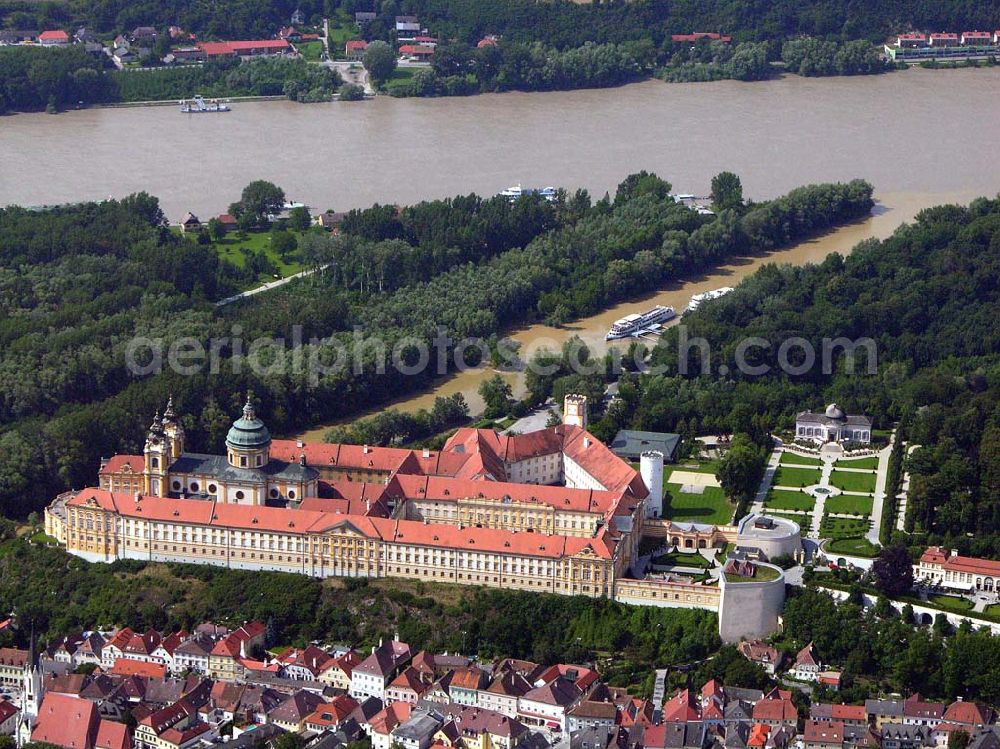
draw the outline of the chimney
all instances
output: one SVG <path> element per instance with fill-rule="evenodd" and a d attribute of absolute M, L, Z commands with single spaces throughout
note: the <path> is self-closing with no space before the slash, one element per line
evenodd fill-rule
<path fill-rule="evenodd" d="M 368 454 L 370 450 L 369 446 L 366 444 L 364 445 L 363 446 L 363 454 Z"/>
<path fill-rule="evenodd" d="M 584 448 L 588 448 L 590 445 L 590 441 L 589 437 L 584 437 L 583 440 L 583 444 Z"/>
<path fill-rule="evenodd" d="M 134 497 L 135 502 L 138 503 L 141 501 L 141 492 L 137 491 L 136 490 Z"/>
<path fill-rule="evenodd" d="M 430 458 L 430 452 L 429 448 L 425 447 L 423 450 L 422 455 L 423 453 L 423 458 L 426 459 Z"/>
<path fill-rule="evenodd" d="M 304 453 L 300 453 L 299 460 L 300 467 L 301 466 L 306 466 L 306 457 Z"/>

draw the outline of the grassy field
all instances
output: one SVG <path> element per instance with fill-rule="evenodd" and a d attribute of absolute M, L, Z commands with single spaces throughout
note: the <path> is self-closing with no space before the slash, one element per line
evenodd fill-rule
<path fill-rule="evenodd" d="M 779 466 L 775 473 L 772 485 L 777 486 L 802 487 L 818 484 L 821 477 L 820 471 L 815 469 L 781 466 Z"/>
<path fill-rule="evenodd" d="M 867 474 L 847 472 L 834 470 L 831 475 L 830 482 L 833 486 L 846 491 L 851 491 L 873 493 L 875 489 L 876 478 L 876 474 Z"/>
<path fill-rule="evenodd" d="M 814 505 L 814 498 L 802 492 L 783 490 L 771 488 L 765 500 L 765 509 L 769 509 L 800 510 L 807 511 L 812 509 Z"/>
<path fill-rule="evenodd" d="M 386 82 L 386 89 L 390 91 L 395 87 L 406 85 L 419 69 L 412 67 L 397 67 L 394 71 L 389 81 Z"/>
<path fill-rule="evenodd" d="M 339 9 L 337 15 L 329 19 L 329 37 L 328 42 L 330 49 L 331 57 L 343 59 L 345 55 L 345 45 L 348 40 L 360 38 L 360 30 L 348 13 Z"/>
<path fill-rule="evenodd" d="M 869 529 L 869 521 L 865 520 L 854 519 L 832 518 L 828 516 L 824 516 L 821 523 L 820 533 L 822 537 L 833 539 L 859 538 L 865 535 Z"/>
<path fill-rule="evenodd" d="M 241 268 L 246 265 L 248 252 L 262 252 L 276 266 L 279 274 L 283 277 L 302 271 L 304 267 L 294 252 L 284 259 L 272 248 L 270 234 L 266 232 L 253 232 L 249 233 L 231 232 L 220 240 L 213 242 L 213 246 L 221 259 L 228 261 Z M 299 234 L 292 232 L 298 239 Z"/>
<path fill-rule="evenodd" d="M 827 543 L 824 548 L 829 554 L 840 554 L 865 557 L 874 557 L 879 553 L 880 547 L 872 544 L 866 539 L 862 537 L 855 538 L 841 538 L 833 540 Z"/>
<path fill-rule="evenodd" d="M 807 456 L 803 456 L 789 452 L 783 452 L 780 458 L 780 464 L 785 465 L 819 466 L 823 463 L 820 459 Z"/>
<path fill-rule="evenodd" d="M 320 41 L 311 41 L 307 42 L 298 42 L 295 46 L 302 56 L 303 59 L 308 62 L 319 62 L 323 51 L 323 43 Z"/>
<path fill-rule="evenodd" d="M 673 552 L 660 555 L 651 560 L 654 565 L 695 567 L 705 569 L 711 568 L 713 564 L 698 553 L 688 553 Z"/>
<path fill-rule="evenodd" d="M 876 470 L 878 466 L 878 457 L 873 456 L 864 458 L 850 459 L 842 459 L 837 462 L 836 466 L 844 468 L 850 468 Z"/>
<path fill-rule="evenodd" d="M 928 596 L 928 602 L 937 607 L 951 611 L 960 612 L 965 612 L 973 609 L 973 603 L 967 599 L 951 596 L 937 594 Z"/>
<path fill-rule="evenodd" d="M 715 475 L 720 465 L 720 460 L 708 460 L 696 462 L 687 461 L 674 466 L 673 470 L 687 471 L 691 472 L 704 473 Z"/>
<path fill-rule="evenodd" d="M 681 485 L 665 483 L 664 488 L 670 495 L 669 508 L 666 514 L 667 518 L 673 520 L 684 520 L 709 524 L 730 524 L 735 507 L 726 497 L 722 489 L 718 487 L 705 487 L 703 494 L 690 494 L 680 492 Z"/>
<path fill-rule="evenodd" d="M 842 495 L 843 496 L 830 497 L 826 500 L 825 507 L 825 512 L 832 513 L 847 514 L 865 516 L 870 516 L 872 511 L 873 503 L 873 498 L 869 497 L 858 496 Z"/>

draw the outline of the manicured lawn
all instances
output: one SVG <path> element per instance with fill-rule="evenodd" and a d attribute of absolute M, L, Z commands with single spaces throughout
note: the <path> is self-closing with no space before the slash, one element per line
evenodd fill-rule
<path fill-rule="evenodd" d="M 771 509 L 800 510 L 807 511 L 812 509 L 814 505 L 814 499 L 805 493 L 771 488 L 765 500 L 765 510 Z"/>
<path fill-rule="evenodd" d="M 686 553 L 672 552 L 655 557 L 651 560 L 654 565 L 695 567 L 705 569 L 711 568 L 713 565 L 700 554 L 696 553 Z"/>
<path fill-rule="evenodd" d="M 310 62 L 319 62 L 323 51 L 323 43 L 320 41 L 311 41 L 307 42 L 298 42 L 295 46 L 302 56 L 305 61 Z"/>
<path fill-rule="evenodd" d="M 860 492 L 873 493 L 875 489 L 876 478 L 876 474 L 868 474 L 848 472 L 834 470 L 831 475 L 830 482 L 832 485 L 843 490 Z"/>
<path fill-rule="evenodd" d="M 868 457 L 853 459 L 841 459 L 836 463 L 836 467 L 876 470 L 878 466 L 878 457 Z"/>
<path fill-rule="evenodd" d="M 986 607 L 981 617 L 994 621 L 1000 621 L 1000 604 L 994 604 Z"/>
<path fill-rule="evenodd" d="M 841 538 L 830 541 L 824 547 L 829 554 L 841 554 L 853 556 L 873 557 L 878 554 L 880 547 L 873 545 L 866 538 L 859 537 L 857 538 Z"/>
<path fill-rule="evenodd" d="M 807 515 L 795 515 L 772 511 L 765 507 L 765 514 L 770 517 L 787 520 L 795 523 L 802 529 L 808 529 L 811 524 L 811 516 Z"/>
<path fill-rule="evenodd" d="M 952 596 L 936 594 L 928 596 L 928 602 L 939 608 L 946 609 L 950 611 L 963 612 L 970 611 L 973 607 L 973 603 L 966 599 Z"/>
<path fill-rule="evenodd" d="M 681 485 L 665 483 L 664 490 L 670 494 L 669 507 L 665 514 L 667 518 L 673 520 L 684 520 L 702 523 L 723 525 L 730 523 L 735 507 L 726 497 L 722 489 L 718 487 L 705 487 L 703 494 L 690 494 L 680 492 Z"/>
<path fill-rule="evenodd" d="M 825 509 L 826 513 L 834 513 L 867 516 L 871 515 L 873 504 L 873 498 L 869 497 L 858 496 L 842 495 L 843 496 L 831 497 L 826 500 Z"/>
<path fill-rule="evenodd" d="M 707 460 L 698 462 L 688 461 L 674 465 L 673 470 L 712 474 L 714 476 L 719 468 L 720 460 Z"/>
<path fill-rule="evenodd" d="M 789 452 L 783 452 L 780 458 L 780 464 L 785 465 L 819 466 L 823 463 L 820 459 L 807 456 L 803 456 Z"/>
<path fill-rule="evenodd" d="M 820 471 L 815 469 L 783 466 L 779 466 L 775 473 L 772 485 L 776 486 L 803 487 L 818 484 L 821 477 Z"/>
<path fill-rule="evenodd" d="M 411 67 L 397 67 L 393 72 L 391 77 L 385 84 L 386 89 L 391 92 L 395 88 L 409 84 L 410 80 L 415 74 L 419 68 Z"/>
<path fill-rule="evenodd" d="M 270 233 L 265 231 L 248 233 L 232 232 L 213 244 L 219 257 L 241 268 L 245 267 L 249 253 L 263 253 L 277 269 L 277 273 L 283 277 L 302 271 L 305 266 L 300 263 L 297 254 L 293 252 L 283 259 L 272 247 Z M 263 278 L 263 280 L 273 280 L 273 278 Z M 298 238 L 299 234 L 292 232 Z"/>
<path fill-rule="evenodd" d="M 770 567 L 759 565 L 756 568 L 754 576 L 750 577 L 726 573 L 726 581 L 730 583 L 753 582 L 764 582 L 774 580 L 779 576 L 780 572 Z"/>
<path fill-rule="evenodd" d="M 834 518 L 828 516 L 824 516 L 821 525 L 820 533 L 822 537 L 834 539 L 861 537 L 865 535 L 869 529 L 869 522 L 865 520 Z"/>

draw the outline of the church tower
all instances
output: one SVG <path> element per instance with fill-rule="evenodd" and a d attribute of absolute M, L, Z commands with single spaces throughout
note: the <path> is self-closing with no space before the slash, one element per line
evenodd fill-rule
<path fill-rule="evenodd" d="M 31 734 L 37 720 L 44 695 L 44 688 L 43 677 L 39 663 L 34 631 L 32 631 L 29 655 L 22 671 L 21 682 L 21 708 L 17 723 L 15 739 L 19 748 L 31 741 Z"/>
<path fill-rule="evenodd" d="M 176 460 L 184 453 L 184 445 L 185 435 L 184 430 L 176 413 L 173 406 L 172 395 L 168 400 L 162 421 L 162 425 L 165 436 L 170 444 L 172 458 Z"/>
<path fill-rule="evenodd" d="M 158 411 L 149 430 L 144 449 L 145 467 L 144 494 L 155 496 L 167 496 L 167 471 L 173 460 L 171 441 L 167 436 Z"/>
<path fill-rule="evenodd" d="M 579 426 L 582 429 L 587 429 L 588 425 L 587 412 L 587 397 L 579 394 L 566 394 L 564 398 L 563 419 L 563 424 Z"/>

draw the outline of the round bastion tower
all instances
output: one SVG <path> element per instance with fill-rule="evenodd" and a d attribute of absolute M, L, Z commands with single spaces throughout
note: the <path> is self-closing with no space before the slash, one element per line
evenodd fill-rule
<path fill-rule="evenodd" d="M 640 454 L 640 474 L 649 494 L 646 500 L 646 517 L 655 518 L 663 517 L 663 471 L 664 457 L 662 453 L 657 451 L 647 451 Z"/>

